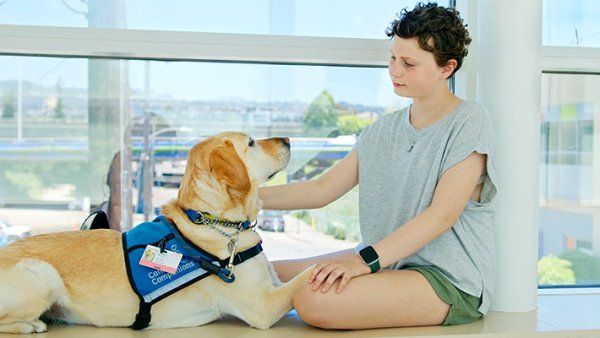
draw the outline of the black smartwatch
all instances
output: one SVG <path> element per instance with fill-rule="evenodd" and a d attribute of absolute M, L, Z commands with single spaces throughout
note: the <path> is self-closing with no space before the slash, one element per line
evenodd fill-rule
<path fill-rule="evenodd" d="M 369 266 L 371 270 L 371 273 L 374 273 L 380 270 L 379 256 L 372 246 L 368 246 L 363 249 L 359 251 L 359 255 L 361 256 L 363 263 Z"/>

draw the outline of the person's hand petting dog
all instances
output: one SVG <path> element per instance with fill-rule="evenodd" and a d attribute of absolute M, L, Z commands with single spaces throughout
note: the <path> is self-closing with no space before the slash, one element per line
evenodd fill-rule
<path fill-rule="evenodd" d="M 336 260 L 326 261 L 316 265 L 311 274 L 308 281 L 313 291 L 319 290 L 323 293 L 326 293 L 336 281 L 337 279 L 341 279 L 335 293 L 340 294 L 348 283 L 352 278 L 371 273 L 370 267 L 364 264 L 359 254 Z"/>

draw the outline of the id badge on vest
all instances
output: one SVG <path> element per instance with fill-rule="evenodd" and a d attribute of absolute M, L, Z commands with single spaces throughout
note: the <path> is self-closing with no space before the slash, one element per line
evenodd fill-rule
<path fill-rule="evenodd" d="M 161 248 L 151 245 L 147 245 L 140 259 L 139 264 L 141 265 L 172 274 L 175 274 L 183 256 L 183 254 L 167 250 L 161 252 Z"/>

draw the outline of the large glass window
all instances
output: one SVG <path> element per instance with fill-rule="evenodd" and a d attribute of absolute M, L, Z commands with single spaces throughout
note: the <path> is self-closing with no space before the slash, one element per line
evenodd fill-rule
<path fill-rule="evenodd" d="M 361 130 L 380 116 L 400 108 L 408 102 L 394 94 L 385 68 L 272 65 L 231 63 L 139 61 L 3 56 L 0 63 L 0 219 L 15 226 L 31 227 L 32 233 L 76 229 L 91 208 L 110 198 L 119 198 L 120 204 L 115 218 L 125 228 L 154 216 L 161 205 L 175 197 L 185 166 L 187 151 L 206 136 L 227 130 L 244 131 L 257 138 L 277 136 L 291 137 L 292 161 L 286 170 L 275 177 L 269 185 L 318 177 L 351 150 Z M 258 220 L 271 259 L 312 255 L 350 247 L 359 241 L 356 189 L 323 210 L 288 212 L 264 212 Z"/>
<path fill-rule="evenodd" d="M 600 284 L 600 94 L 600 75 L 554 74 L 542 74 L 542 108 L 540 182 L 540 215 L 539 284 L 544 286 L 557 285 L 591 285 Z"/>
<path fill-rule="evenodd" d="M 20 227 L 23 237 L 44 232 L 77 229 L 89 211 L 110 199 L 109 216 L 114 227 L 123 230 L 154 216 L 160 206 L 175 196 L 186 162 L 187 150 L 206 136 L 226 130 L 244 131 L 255 137 L 287 136 L 291 138 L 292 160 L 286 171 L 276 176 L 268 185 L 316 178 L 346 155 L 352 148 L 360 131 L 382 115 L 403 107 L 408 102 L 394 95 L 385 68 L 258 64 L 235 62 L 171 62 L 25 56 L 0 56 L 0 221 L 7 226 Z M 298 0 L 271 0 L 214 2 L 182 0 L 168 2 L 152 0 L 0 0 L 0 25 L 20 25 L 248 34 L 335 37 L 385 39 L 384 30 L 402 8 L 415 6 L 415 0 L 365 2 Z M 289 212 L 266 212 L 258 217 L 267 253 L 271 259 L 307 256 L 352 247 L 358 241 L 357 188 L 333 204 L 321 210 Z M 111 50 L 106 56 L 149 58 L 143 51 L 132 54 Z M 324 53 L 323 59 L 326 64 L 336 64 L 337 60 Z M 0 246 L 12 241 L 0 231 Z M 300 40 L 310 46 L 310 38 Z M 55 30 L 59 34 L 70 30 Z"/>
<path fill-rule="evenodd" d="M 175 31 L 292 35 L 363 38 L 385 38 L 384 30 L 395 14 L 405 7 L 413 7 L 417 0 L 400 0 L 357 1 L 337 0 L 324 1 L 312 0 L 256 0 L 206 1 L 184 0 L 169 1 L 147 0 L 2 0 L 0 4 L 0 24 L 13 24 L 80 27 L 117 28 Z"/>
<path fill-rule="evenodd" d="M 600 21 L 597 20 L 600 15 L 600 2 L 596 0 L 543 0 L 543 45 L 553 46 L 600 47 Z"/>

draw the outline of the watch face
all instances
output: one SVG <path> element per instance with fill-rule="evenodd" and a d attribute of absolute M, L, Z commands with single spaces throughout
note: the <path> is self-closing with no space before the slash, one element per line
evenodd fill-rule
<path fill-rule="evenodd" d="M 369 246 L 363 249 L 359 252 L 361 256 L 366 263 L 370 263 L 378 259 L 379 257 L 375 250 L 374 250 L 372 246 Z"/>

